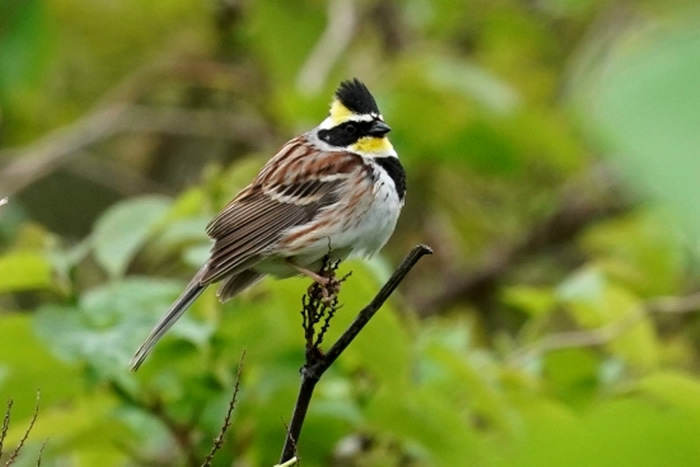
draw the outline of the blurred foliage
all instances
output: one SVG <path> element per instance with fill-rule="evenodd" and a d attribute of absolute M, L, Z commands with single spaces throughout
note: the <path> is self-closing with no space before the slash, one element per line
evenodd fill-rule
<path fill-rule="evenodd" d="M 36 390 L 41 389 L 41 413 L 18 465 L 35 465 L 43 442 L 42 465 L 200 465 L 222 425 L 241 351 L 247 350 L 238 408 L 215 465 L 274 465 L 279 454 L 297 390 L 303 355 L 300 297 L 308 285 L 306 280 L 266 281 L 222 306 L 208 290 L 135 375 L 127 370 L 128 358 L 208 253 L 205 224 L 287 138 L 320 122 L 336 83 L 354 75 L 364 80 L 375 93 L 409 177 L 408 200 L 396 233 L 379 260 L 344 262 L 340 272 L 352 270 L 328 342 L 339 335 L 412 245 L 421 241 L 433 246 L 436 255 L 422 263 L 325 376 L 315 393 L 299 447 L 303 465 L 644 466 L 699 464 L 700 452 L 695 436 L 700 428 L 700 346 L 697 184 L 700 111 L 700 12 L 691 0 L 624 2 L 603 0 L 395 1 L 142 1 L 0 0 L 0 198 L 11 197 L 0 211 L 0 396 L 16 400 L 6 446 L 16 445 L 33 413 Z"/>

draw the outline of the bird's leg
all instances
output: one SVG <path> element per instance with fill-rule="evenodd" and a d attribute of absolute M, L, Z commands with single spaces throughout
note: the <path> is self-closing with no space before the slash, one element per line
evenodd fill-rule
<path fill-rule="evenodd" d="M 314 272 L 295 263 L 289 259 L 285 261 L 292 267 L 300 273 L 310 278 L 320 285 L 325 288 L 331 283 L 332 279 L 328 277 L 324 277 L 315 272 Z"/>
<path fill-rule="evenodd" d="M 302 274 L 312 279 L 315 283 L 319 285 L 323 298 L 323 302 L 330 302 L 336 296 L 339 291 L 340 282 L 335 277 L 333 269 L 324 269 L 329 275 L 329 277 L 324 276 L 301 266 L 288 259 L 285 261 L 292 267 Z M 312 293 L 313 285 L 308 288 L 308 293 Z"/>

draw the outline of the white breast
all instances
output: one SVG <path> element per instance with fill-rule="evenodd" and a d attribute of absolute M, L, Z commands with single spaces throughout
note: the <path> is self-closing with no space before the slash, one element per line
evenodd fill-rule
<path fill-rule="evenodd" d="M 306 226 L 290 230 L 290 235 L 302 228 L 307 232 L 286 245 L 284 255 L 293 259 L 297 264 L 307 266 L 315 265 L 328 251 L 329 241 L 334 257 L 341 259 L 351 255 L 370 256 L 378 252 L 387 242 L 394 230 L 404 201 L 399 198 L 394 182 L 385 170 L 369 159 L 374 174 L 372 178 L 358 172 L 358 179 L 362 181 L 355 184 L 346 191 L 335 205 L 325 208 L 316 219 L 317 228 L 310 229 Z M 264 271 L 279 276 L 284 275 L 283 271 L 271 270 Z"/>
<path fill-rule="evenodd" d="M 376 167 L 375 172 L 377 178 L 374 184 L 373 196 L 368 201 L 365 212 L 352 232 L 348 232 L 353 238 L 349 238 L 352 248 L 352 253 L 364 256 L 371 256 L 380 250 L 387 242 L 395 228 L 403 203 L 399 198 L 393 181 L 382 168 Z"/>

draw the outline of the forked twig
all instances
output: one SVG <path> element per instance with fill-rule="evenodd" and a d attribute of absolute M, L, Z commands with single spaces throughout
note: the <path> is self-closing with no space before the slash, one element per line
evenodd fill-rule
<path fill-rule="evenodd" d="M 40 391 L 37 390 L 35 409 L 28 427 L 25 431 L 17 446 L 11 454 L 5 464 L 6 467 L 15 462 L 19 455 L 33 428 L 38 416 L 39 411 Z M 3 421 L 2 438 L 3 438 L 7 431 L 5 421 L 7 421 L 7 426 L 9 426 L 9 412 L 12 404 L 8 401 L 8 407 Z"/>
<path fill-rule="evenodd" d="M 419 260 L 425 255 L 433 253 L 427 245 L 418 245 L 412 249 L 400 265 L 370 303 L 361 310 L 353 322 L 334 344 L 326 354 L 306 351 L 306 361 L 301 370 L 301 384 L 282 452 L 280 464 L 283 464 L 294 457 L 300 434 L 315 386 L 325 372 L 349 345 L 380 308 Z"/>
<path fill-rule="evenodd" d="M 330 244 L 328 255 L 323 257 L 319 275 L 329 281 L 324 286 L 315 281 L 302 298 L 302 325 L 306 342 L 306 352 L 321 353 L 320 346 L 334 316 L 336 312 L 340 307 L 338 296 L 341 284 L 350 277 L 351 272 L 336 280 L 336 273 L 341 260 L 332 261 L 331 256 Z M 320 323 L 320 329 L 315 329 Z"/>

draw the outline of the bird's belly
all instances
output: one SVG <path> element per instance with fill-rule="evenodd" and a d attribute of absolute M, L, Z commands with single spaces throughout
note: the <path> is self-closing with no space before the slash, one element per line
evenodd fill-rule
<path fill-rule="evenodd" d="M 380 180 L 371 194 L 358 202 L 351 211 L 342 205 L 328 210 L 314 221 L 319 224 L 317 228 L 303 227 L 307 230 L 290 231 L 286 238 L 293 238 L 280 250 L 281 255 L 275 259 L 270 258 L 257 265 L 255 269 L 279 277 L 286 277 L 296 274 L 295 270 L 286 264 L 285 259 L 289 259 L 299 265 L 313 269 L 320 265 L 320 261 L 328 252 L 330 247 L 333 259 L 343 259 L 350 255 L 371 256 L 382 248 L 393 232 L 403 204 L 399 199 L 392 181 Z"/>

